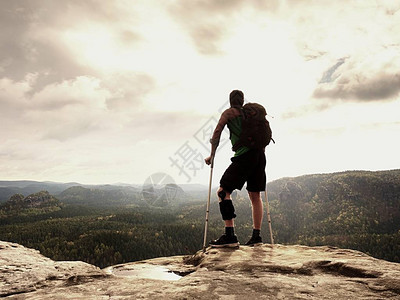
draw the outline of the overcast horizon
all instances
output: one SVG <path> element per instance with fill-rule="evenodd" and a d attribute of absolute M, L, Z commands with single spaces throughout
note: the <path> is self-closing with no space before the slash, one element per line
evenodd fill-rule
<path fill-rule="evenodd" d="M 176 183 L 196 183 L 208 185 L 210 168 L 204 164 L 204 158 L 209 155 L 209 138 L 221 112 L 227 107 L 230 90 L 239 89 L 244 92 L 246 101 L 262 103 L 266 108 L 276 143 L 267 147 L 267 175 L 269 181 L 308 174 L 340 172 L 350 170 L 388 170 L 400 168 L 400 145 L 397 141 L 400 130 L 400 1 L 317 1 L 209 0 L 139 1 L 117 0 L 113 1 L 79 0 L 54 1 L 2 0 L 0 11 L 0 116 L 2 120 L 0 143 L 1 180 L 25 180 L 103 184 L 123 183 L 138 184 L 159 178 L 153 174 L 164 173 Z M 213 186 L 217 184 L 232 155 L 226 131 L 215 160 Z"/>

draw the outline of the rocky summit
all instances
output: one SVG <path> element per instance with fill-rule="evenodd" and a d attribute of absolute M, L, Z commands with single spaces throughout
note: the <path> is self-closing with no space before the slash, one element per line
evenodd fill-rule
<path fill-rule="evenodd" d="M 12 299 L 400 299 L 400 264 L 376 259 L 358 251 L 328 247 L 311 247 L 296 245 L 263 245 L 252 247 L 241 246 L 237 249 L 207 249 L 190 256 L 179 256 L 159 258 L 113 266 L 103 269 L 81 262 L 53 261 L 41 255 L 38 251 L 8 242 L 0 242 L 0 296 Z"/>

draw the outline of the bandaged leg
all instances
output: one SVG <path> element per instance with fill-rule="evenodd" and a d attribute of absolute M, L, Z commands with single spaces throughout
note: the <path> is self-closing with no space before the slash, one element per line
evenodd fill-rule
<path fill-rule="evenodd" d="M 230 220 L 236 217 L 235 210 L 232 201 L 233 200 L 227 199 L 220 202 L 219 201 L 220 210 L 222 217 L 223 220 Z"/>
<path fill-rule="evenodd" d="M 225 198 L 227 194 L 222 188 L 218 193 L 219 200 L 220 200 L 219 204 L 220 210 L 222 217 L 223 220 L 230 220 L 236 217 L 235 210 L 231 199 L 225 199 Z"/>

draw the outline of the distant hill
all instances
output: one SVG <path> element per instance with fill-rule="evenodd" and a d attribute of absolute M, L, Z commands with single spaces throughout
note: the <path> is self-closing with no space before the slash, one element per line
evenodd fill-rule
<path fill-rule="evenodd" d="M 5 202 L 13 195 L 18 193 L 24 195 L 28 195 L 39 192 L 44 190 L 49 192 L 51 194 L 56 195 L 60 193 L 71 186 L 76 186 L 81 184 L 77 183 L 66 183 L 46 182 L 30 181 L 24 180 L 19 181 L 0 181 L 0 203 Z"/>
<path fill-rule="evenodd" d="M 167 184 L 165 185 L 150 185 L 139 188 L 131 186 L 114 186 L 110 185 L 104 186 L 96 186 L 91 188 L 80 186 L 73 186 L 60 193 L 57 197 L 63 202 L 67 204 L 75 204 L 95 206 L 153 206 L 164 207 L 168 205 L 176 205 L 185 201 L 185 193 L 180 186 L 173 184 Z"/>
<path fill-rule="evenodd" d="M 167 204 L 177 204 L 200 200 L 207 196 L 207 186 L 196 184 L 187 184 L 179 185 L 173 184 L 145 186 L 134 184 L 123 184 L 85 185 L 73 182 L 67 183 L 45 182 L 28 181 L 24 180 L 22 181 L 0 181 L 0 204 L 7 201 L 12 195 L 17 194 L 28 195 L 45 190 L 54 195 L 65 203 L 89 205 L 93 206 L 134 205 L 145 205 L 164 206 Z"/>
<path fill-rule="evenodd" d="M 2 205 L 0 207 L 0 214 L 34 214 L 54 211 L 58 210 L 62 207 L 62 203 L 57 199 L 54 196 L 50 195 L 48 191 L 40 191 L 42 192 L 35 193 L 25 197 L 21 194 L 16 194 L 10 197 L 10 199 Z"/>
<path fill-rule="evenodd" d="M 109 186 L 106 188 L 101 189 L 99 188 L 89 188 L 81 186 L 74 186 L 70 187 L 62 192 L 57 196 L 61 201 L 67 204 L 93 205 L 98 206 L 130 205 L 134 204 L 138 205 L 142 202 L 140 198 L 139 191 L 138 189 L 131 187 L 120 187 L 118 188 Z"/>
<path fill-rule="evenodd" d="M 348 247 L 371 253 L 382 258 L 387 258 L 391 252 L 391 260 L 400 261 L 400 170 L 372 172 L 366 171 L 352 171 L 337 173 L 308 175 L 292 178 L 285 178 L 274 181 L 268 184 L 268 193 L 271 209 L 272 220 L 274 227 L 274 233 L 282 243 L 299 243 L 309 245 L 334 245 L 340 247 Z M 391 245 L 388 249 L 382 245 Z"/>

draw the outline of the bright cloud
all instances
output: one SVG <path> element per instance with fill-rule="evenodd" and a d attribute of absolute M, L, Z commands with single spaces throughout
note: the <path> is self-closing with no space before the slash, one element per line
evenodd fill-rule
<path fill-rule="evenodd" d="M 2 121 L 0 144 L 0 161 L 4 179 L 24 179 L 89 182 L 95 183 L 140 182 L 153 173 L 166 172 L 173 176 L 178 183 L 187 181 L 186 171 L 192 182 L 207 182 L 208 168 L 198 162 L 208 154 L 207 135 L 222 109 L 226 108 L 229 92 L 233 89 L 242 89 L 248 101 L 259 102 L 266 106 L 277 143 L 268 147 L 268 179 L 312 173 L 339 171 L 350 169 L 387 169 L 399 167 L 399 145 L 393 140 L 400 127 L 398 117 L 400 94 L 400 41 L 398 30 L 400 23 L 400 4 L 396 1 L 338 1 L 334 2 L 308 1 L 190 1 L 178 0 L 169 2 L 155 1 L 45 1 L 35 2 L 25 0 L 3 3 L 0 13 L 0 113 Z M 215 173 L 217 179 L 229 162 L 230 148 L 227 143 L 218 153 Z M 180 151 L 184 148 L 198 161 L 184 162 Z"/>

